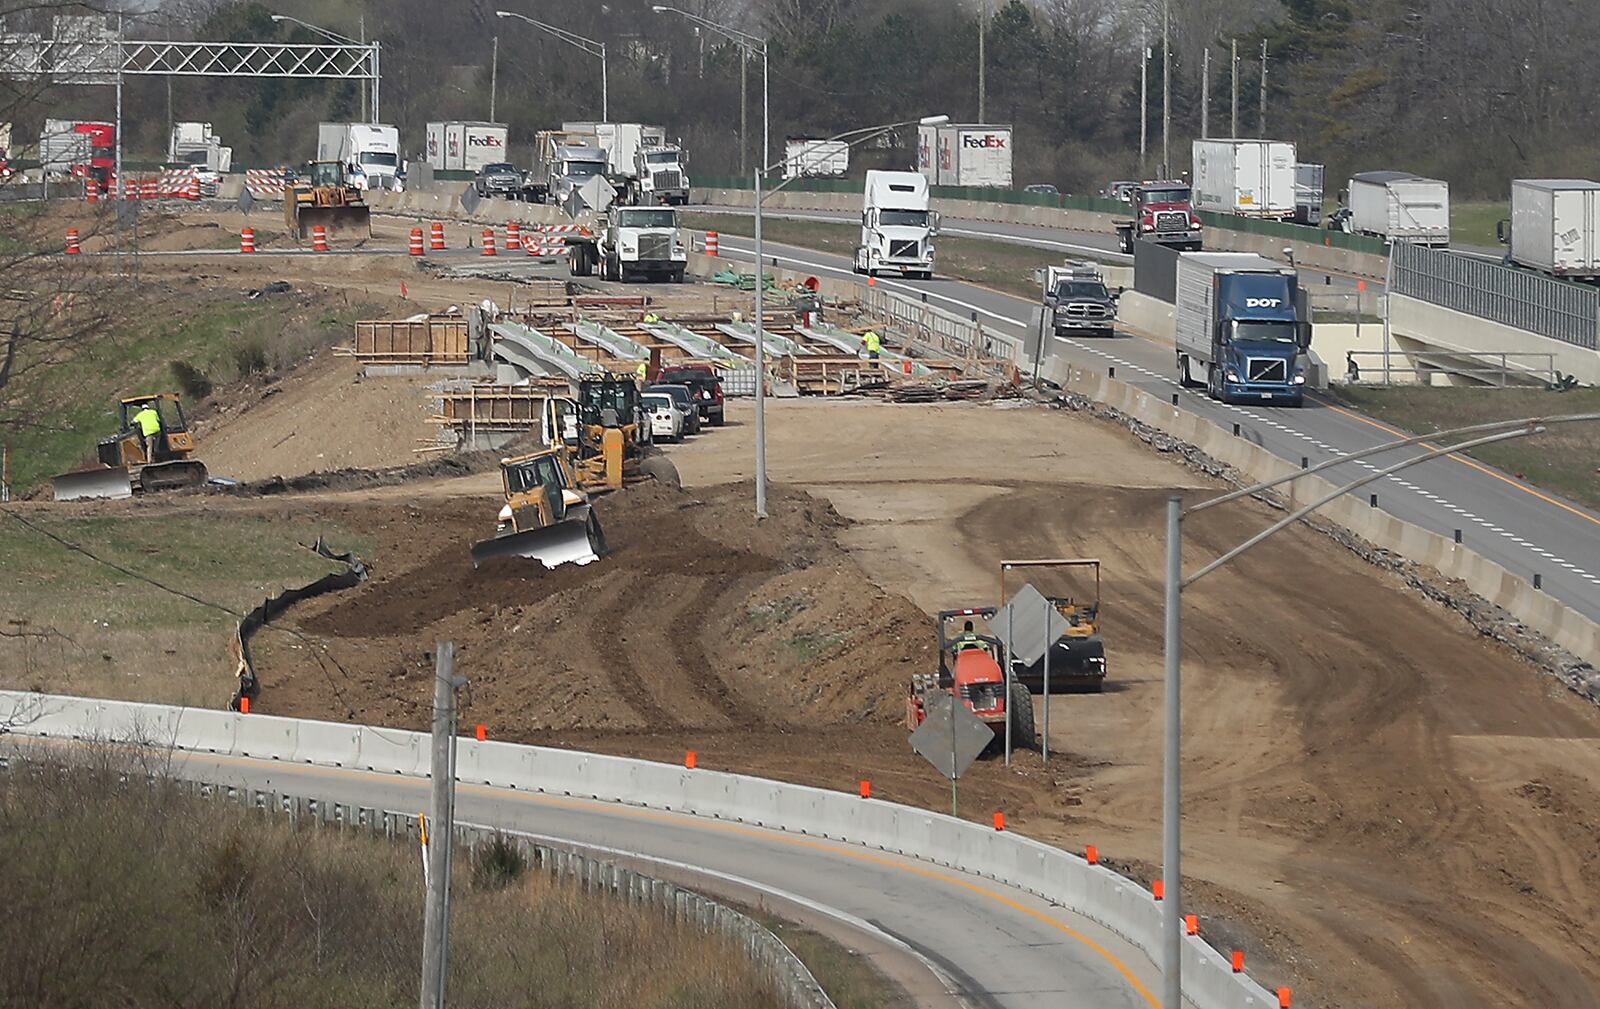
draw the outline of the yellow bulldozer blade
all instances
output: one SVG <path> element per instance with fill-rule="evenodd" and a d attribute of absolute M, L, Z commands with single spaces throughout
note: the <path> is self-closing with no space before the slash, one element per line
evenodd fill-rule
<path fill-rule="evenodd" d="M 489 559 L 504 557 L 523 557 L 537 560 L 550 569 L 569 563 L 583 565 L 599 559 L 606 551 L 604 535 L 597 517 L 588 506 L 576 506 L 569 511 L 566 519 L 551 526 L 507 534 L 473 544 L 470 552 L 475 569 Z"/>
<path fill-rule="evenodd" d="M 302 205 L 296 211 L 296 223 L 299 239 L 309 239 L 316 225 L 322 224 L 329 238 L 346 237 L 371 238 L 370 208 L 364 205 L 328 206 L 310 206 Z"/>
<path fill-rule="evenodd" d="M 53 499 L 57 501 L 65 501 L 92 498 L 105 498 L 118 499 L 132 497 L 133 487 L 129 472 L 126 468 L 102 466 L 58 475 L 52 478 Z"/>

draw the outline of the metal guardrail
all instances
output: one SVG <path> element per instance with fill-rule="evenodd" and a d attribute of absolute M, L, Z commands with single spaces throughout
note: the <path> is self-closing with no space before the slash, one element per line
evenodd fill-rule
<path fill-rule="evenodd" d="M 1148 890 L 1099 863 L 1024 836 L 934 812 L 848 793 L 730 773 L 584 752 L 464 738 L 460 740 L 457 773 L 460 781 L 655 808 L 857 844 L 952 868 L 1024 890 L 1100 924 L 1154 958 L 1159 958 L 1163 938 L 1161 905 Z M 229 712 L 0 690 L 0 723 L 15 735 L 151 743 L 168 748 L 427 778 L 432 764 L 427 735 L 411 731 Z M 1233 972 L 1229 958 L 1198 935 L 1184 936 L 1181 948 L 1185 996 L 1196 1009 L 1265 1009 L 1275 1003 L 1267 991 L 1245 974 Z"/>
<path fill-rule="evenodd" d="M 1392 385 L 1394 375 L 1408 376 L 1426 385 L 1430 377 L 1437 374 L 1453 375 L 1499 388 L 1534 385 L 1557 386 L 1563 377 L 1555 368 L 1555 355 L 1551 353 L 1527 352 L 1450 352 L 1373 350 L 1369 351 L 1346 351 L 1346 382 L 1353 384 L 1373 384 Z M 1415 363 L 1395 365 L 1395 359 Z"/>
<path fill-rule="evenodd" d="M 1021 366 L 1026 358 L 1023 340 L 984 327 L 974 314 L 966 318 L 879 286 L 864 288 L 860 303 L 868 312 L 897 322 L 909 330 L 915 340 L 959 359 L 1002 361 Z"/>
<path fill-rule="evenodd" d="M 1600 291 L 1460 254 L 1407 243 L 1395 243 L 1392 254 L 1391 292 L 1595 351 L 1600 340 Z"/>

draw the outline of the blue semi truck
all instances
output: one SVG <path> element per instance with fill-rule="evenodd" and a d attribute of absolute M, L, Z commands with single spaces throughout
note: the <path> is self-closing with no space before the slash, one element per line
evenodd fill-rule
<path fill-rule="evenodd" d="M 1311 332 L 1306 303 L 1298 286 L 1296 272 L 1252 253 L 1190 253 L 1179 255 L 1176 271 L 1175 341 L 1180 382 L 1186 386 L 1204 386 L 1211 397 L 1226 402 L 1254 402 L 1301 406 L 1307 375 L 1305 352 L 1309 349 Z"/>

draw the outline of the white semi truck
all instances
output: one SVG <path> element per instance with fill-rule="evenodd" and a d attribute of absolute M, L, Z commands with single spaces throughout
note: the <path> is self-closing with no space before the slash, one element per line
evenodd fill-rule
<path fill-rule="evenodd" d="M 934 239 L 938 231 L 938 213 L 930 209 L 927 177 L 917 172 L 871 170 L 866 173 L 860 240 L 855 256 L 854 271 L 875 277 L 880 273 L 895 273 L 909 277 L 932 278 L 934 266 Z"/>
<path fill-rule="evenodd" d="M 1592 282 L 1600 281 L 1600 182 L 1578 179 L 1516 179 L 1511 184 L 1511 220 L 1499 222 L 1499 239 L 1508 245 L 1507 262 L 1561 278 Z"/>
<path fill-rule="evenodd" d="M 173 125 L 169 138 L 167 157 L 168 163 L 191 165 L 211 173 L 225 173 L 231 170 L 232 148 L 223 145 L 212 129 L 212 124 L 203 122 L 178 122 Z"/>
<path fill-rule="evenodd" d="M 585 138 L 584 145 L 598 148 L 606 152 L 606 173 L 624 201 L 629 203 L 682 205 L 688 203 L 689 185 L 685 155 L 680 145 L 668 142 L 665 129 L 659 126 L 637 123 L 565 122 L 562 131 L 572 136 Z"/>
<path fill-rule="evenodd" d="M 597 274 L 603 279 L 617 281 L 658 280 L 682 283 L 687 265 L 687 247 L 677 219 L 677 211 L 671 207 L 614 205 L 584 233 L 567 236 L 565 243 L 571 275 L 582 277 Z"/>
<path fill-rule="evenodd" d="M 1350 178 L 1346 195 L 1349 213 L 1346 217 L 1348 231 L 1380 238 L 1390 242 L 1399 241 L 1447 248 L 1450 238 L 1449 186 L 1446 181 L 1420 177 L 1404 171 L 1373 171 L 1354 175 Z"/>
<path fill-rule="evenodd" d="M 1296 146 L 1288 142 L 1248 139 L 1206 139 L 1193 141 L 1193 205 L 1196 210 L 1272 220 L 1291 221 L 1296 218 Z"/>
<path fill-rule="evenodd" d="M 325 123 L 319 123 L 316 161 L 338 161 L 345 165 L 348 180 L 357 189 L 398 191 L 402 189 L 398 130 L 392 125 L 360 123 Z"/>

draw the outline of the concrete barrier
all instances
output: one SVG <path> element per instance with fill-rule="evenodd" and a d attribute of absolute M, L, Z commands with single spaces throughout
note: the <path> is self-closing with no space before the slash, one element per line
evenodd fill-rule
<path fill-rule="evenodd" d="M 1371 544 L 1413 562 L 1434 568 L 1447 578 L 1460 580 L 1473 592 L 1500 607 L 1553 642 L 1592 665 L 1600 666 L 1600 624 L 1573 610 L 1510 571 L 1461 544 L 1372 507 L 1363 496 L 1342 495 L 1317 513 Z M 1041 369 L 1041 376 L 1066 389 L 1114 408 L 1124 414 L 1171 435 L 1259 482 L 1298 473 L 1297 466 L 1208 420 L 1125 383 L 1059 359 L 1051 359 Z M 1331 492 L 1338 486 L 1317 475 L 1301 477 L 1279 489 L 1292 501 L 1304 503 Z"/>
<path fill-rule="evenodd" d="M 1142 887 L 1078 856 L 1017 834 L 894 803 L 747 776 L 603 755 L 506 743 L 461 740 L 456 761 L 459 780 L 629 804 L 751 824 L 895 852 L 1020 888 L 1113 930 L 1158 961 L 1161 947 L 1161 907 Z M 19 736 L 130 741 L 162 748 L 235 755 L 426 777 L 429 771 L 429 737 L 401 730 L 0 690 L 0 723 Z M 1197 1009 L 1266 1009 L 1273 1004 L 1266 990 L 1245 975 L 1234 975 L 1222 954 L 1197 937 L 1184 937 L 1185 995 Z"/>

